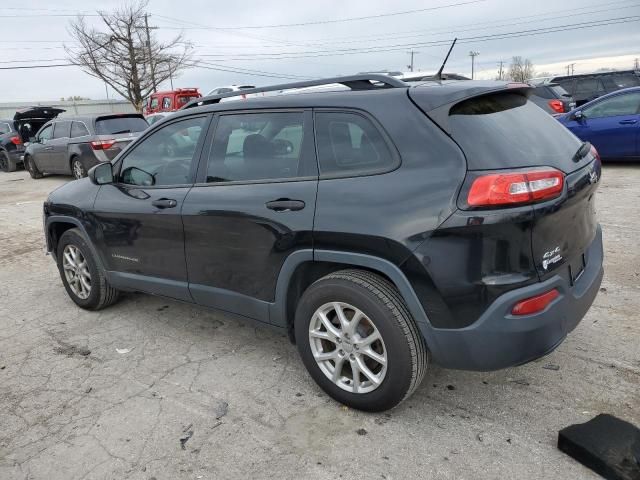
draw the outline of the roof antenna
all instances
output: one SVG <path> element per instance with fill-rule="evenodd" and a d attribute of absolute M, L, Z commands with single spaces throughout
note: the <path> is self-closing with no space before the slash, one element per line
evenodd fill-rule
<path fill-rule="evenodd" d="M 442 80 L 442 73 L 446 63 L 456 43 L 457 39 L 457 36 L 453 41 L 447 54 L 440 68 L 436 74 L 435 77 L 436 80 Z"/>

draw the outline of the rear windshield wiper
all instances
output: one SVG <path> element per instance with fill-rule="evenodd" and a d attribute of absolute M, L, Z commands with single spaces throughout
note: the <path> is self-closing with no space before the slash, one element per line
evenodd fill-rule
<path fill-rule="evenodd" d="M 577 162 L 578 161 L 585 157 L 591 150 L 591 146 L 590 142 L 583 142 L 575 154 L 573 158 L 573 160 Z"/>

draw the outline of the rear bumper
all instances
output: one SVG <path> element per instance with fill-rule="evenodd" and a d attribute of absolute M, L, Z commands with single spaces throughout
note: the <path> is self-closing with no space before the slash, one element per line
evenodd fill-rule
<path fill-rule="evenodd" d="M 494 370 L 522 364 L 537 359 L 555 349 L 582 319 L 592 304 L 599 290 L 603 275 L 603 249 L 601 228 L 598 227 L 595 239 L 585 253 L 587 264 L 583 273 L 572 286 L 566 278 L 557 275 L 545 281 L 509 292 L 499 297 L 478 320 L 471 325 L 461 329 L 438 329 L 421 327 L 435 362 L 447 368 L 482 371 Z M 520 300 L 546 292 L 556 287 L 561 295 L 539 314 L 517 317 L 510 314 L 513 305 Z"/>

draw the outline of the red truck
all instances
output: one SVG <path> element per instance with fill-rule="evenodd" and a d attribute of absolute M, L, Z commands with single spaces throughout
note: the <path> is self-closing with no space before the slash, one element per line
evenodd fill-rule
<path fill-rule="evenodd" d="M 198 88 L 181 88 L 169 91 L 161 91 L 151 94 L 147 99 L 145 103 L 144 114 L 147 115 L 160 112 L 170 112 L 178 110 L 193 99 L 202 97 L 202 96 Z"/>

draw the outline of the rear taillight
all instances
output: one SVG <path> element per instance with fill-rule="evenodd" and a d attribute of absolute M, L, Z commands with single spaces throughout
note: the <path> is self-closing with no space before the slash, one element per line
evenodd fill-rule
<path fill-rule="evenodd" d="M 561 295 L 557 289 L 553 289 L 540 295 L 539 295 L 522 300 L 514 305 L 511 311 L 512 315 L 531 315 L 542 311 L 557 298 Z"/>
<path fill-rule="evenodd" d="M 21 145 L 23 144 L 22 139 L 18 136 L 14 136 L 10 138 L 10 141 L 15 145 Z"/>
<path fill-rule="evenodd" d="M 545 168 L 527 171 L 503 173 L 494 173 L 482 175 L 475 178 L 472 183 L 467 196 L 467 204 L 471 207 L 489 207 L 531 203 L 551 199 L 560 195 L 564 186 L 564 175 L 561 171 L 551 168 Z"/>
<path fill-rule="evenodd" d="M 595 157 L 599 164 L 600 162 L 601 164 L 601 159 L 599 154 L 596 148 L 592 145 L 591 146 L 590 150 L 593 156 L 595 156 Z"/>
<path fill-rule="evenodd" d="M 553 99 L 548 101 L 548 104 L 551 109 L 556 113 L 563 113 L 565 112 L 564 108 L 564 104 L 561 100 Z"/>
<path fill-rule="evenodd" d="M 116 143 L 115 140 L 100 140 L 96 141 L 91 141 L 90 143 L 93 150 L 105 150 L 109 149 Z"/>

